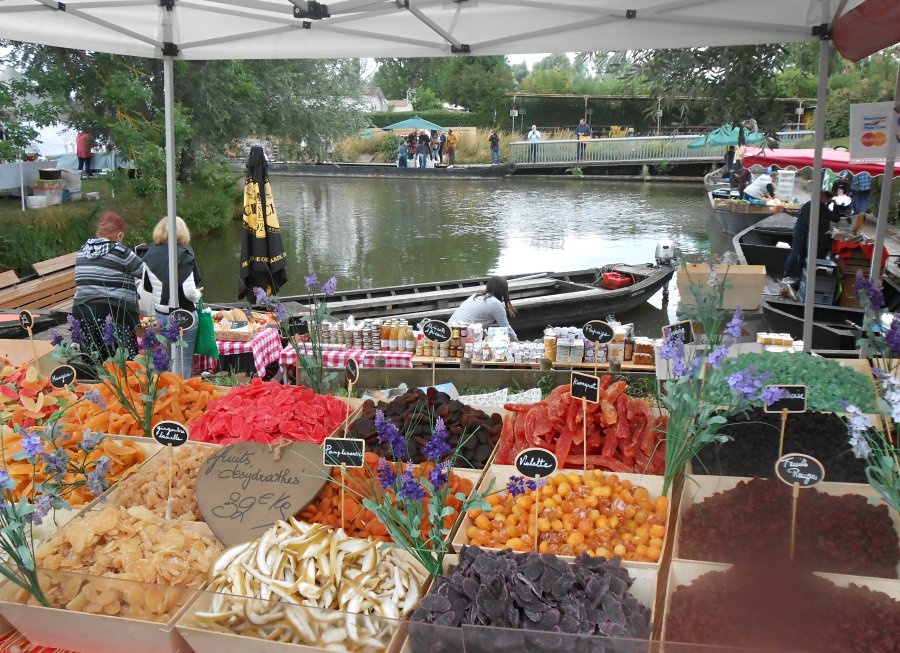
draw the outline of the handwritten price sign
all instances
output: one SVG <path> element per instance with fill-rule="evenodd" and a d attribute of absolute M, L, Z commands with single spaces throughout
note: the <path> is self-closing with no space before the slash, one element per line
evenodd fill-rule
<path fill-rule="evenodd" d="M 803 454 L 787 454 L 778 459 L 775 465 L 776 475 L 780 480 L 789 485 L 797 484 L 801 488 L 810 488 L 822 482 L 825 476 L 825 469 L 821 462 L 810 456 Z"/>

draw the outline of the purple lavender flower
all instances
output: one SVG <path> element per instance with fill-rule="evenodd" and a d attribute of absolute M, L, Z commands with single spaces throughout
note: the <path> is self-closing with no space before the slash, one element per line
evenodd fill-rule
<path fill-rule="evenodd" d="M 174 319 L 168 318 L 165 325 L 163 327 L 159 332 L 162 336 L 170 342 L 175 342 L 181 337 L 181 330 L 177 323 Z"/>
<path fill-rule="evenodd" d="M 319 281 L 315 272 L 310 272 L 309 274 L 304 276 L 304 282 L 307 290 L 311 292 L 317 289 L 319 285 Z"/>
<path fill-rule="evenodd" d="M 51 341 L 51 346 L 58 346 L 62 344 L 63 340 L 63 336 L 54 328 L 50 329 Z"/>
<path fill-rule="evenodd" d="M 52 507 L 52 500 L 50 496 L 46 495 L 43 495 L 38 498 L 33 511 L 25 516 L 26 521 L 36 526 L 41 525 L 44 519 L 50 511 Z"/>
<path fill-rule="evenodd" d="M 35 458 L 44 452 L 43 440 L 37 432 L 33 430 L 27 430 L 21 441 L 22 449 L 24 453 L 30 460 Z"/>
<path fill-rule="evenodd" d="M 16 488 L 17 482 L 10 477 L 6 469 L 0 469 L 0 491 L 6 491 L 11 490 Z"/>
<path fill-rule="evenodd" d="M 725 331 L 727 335 L 731 336 L 733 338 L 739 338 L 742 334 L 742 314 L 743 310 L 742 307 L 737 307 L 732 318 L 726 327 Z"/>
<path fill-rule="evenodd" d="M 264 305 L 268 303 L 268 296 L 266 290 L 258 287 L 253 289 L 254 294 L 256 303 L 260 305 Z"/>
<path fill-rule="evenodd" d="M 106 477 L 110 469 L 110 462 L 107 456 L 103 456 L 97 460 L 92 471 L 87 474 L 86 480 L 86 484 L 89 490 L 96 496 L 101 495 L 109 485 Z"/>
<path fill-rule="evenodd" d="M 729 350 L 729 345 L 725 344 L 717 346 L 707 357 L 707 361 L 713 369 L 718 369 L 721 364 L 725 359 Z"/>
<path fill-rule="evenodd" d="M 80 320 L 76 319 L 70 314 L 67 318 L 68 325 L 70 329 L 70 335 L 72 343 L 79 346 L 85 343 L 85 337 Z"/>
<path fill-rule="evenodd" d="M 155 330 L 152 328 L 146 328 L 141 337 L 141 348 L 145 351 L 151 351 L 159 344 L 156 338 Z"/>
<path fill-rule="evenodd" d="M 428 477 L 435 491 L 437 491 L 449 482 L 448 473 L 447 473 L 450 466 L 450 460 L 436 465 L 433 470 L 429 473 Z"/>
<path fill-rule="evenodd" d="M 91 389 L 84 394 L 83 397 L 84 400 L 91 402 L 95 404 L 102 410 L 106 410 L 106 405 L 97 389 Z"/>
<path fill-rule="evenodd" d="M 694 353 L 689 366 L 686 372 L 688 376 L 692 378 L 696 378 L 703 358 L 702 352 L 698 351 Z"/>
<path fill-rule="evenodd" d="M 509 494 L 514 497 L 520 496 L 526 493 L 526 486 L 524 477 L 514 475 L 509 478 L 506 489 Z"/>
<path fill-rule="evenodd" d="M 156 346 L 151 349 L 151 358 L 154 369 L 159 372 L 168 371 L 169 361 L 168 353 L 164 347 Z"/>
<path fill-rule="evenodd" d="M 754 366 L 747 369 L 736 372 L 727 378 L 727 382 L 733 393 L 737 394 L 741 398 L 747 400 L 752 400 L 757 397 L 764 383 L 771 376 L 771 372 L 756 376 L 756 367 Z"/>
<path fill-rule="evenodd" d="M 280 302 L 275 306 L 275 317 L 277 321 L 282 322 L 288 318 L 288 312 L 284 304 Z"/>
<path fill-rule="evenodd" d="M 102 328 L 102 342 L 107 347 L 113 347 L 116 343 L 115 324 L 111 315 L 107 315 Z"/>
<path fill-rule="evenodd" d="M 540 478 L 538 479 L 528 479 L 525 484 L 528 490 L 535 491 L 539 488 L 544 487 L 547 483 L 547 478 Z"/>
<path fill-rule="evenodd" d="M 787 397 L 789 393 L 784 388 L 772 386 L 767 386 L 761 393 L 760 398 L 768 407 L 779 401 Z"/>
<path fill-rule="evenodd" d="M 322 287 L 322 292 L 327 296 L 333 295 L 336 291 L 337 284 L 337 280 L 336 276 L 332 276 Z"/>
<path fill-rule="evenodd" d="M 407 450 L 406 441 L 396 425 L 391 421 L 385 417 L 383 411 L 376 411 L 375 424 L 379 443 L 384 444 L 388 444 L 393 456 L 397 461 L 407 457 Z"/>
<path fill-rule="evenodd" d="M 100 438 L 86 429 L 81 441 L 78 443 L 77 448 L 87 454 L 92 453 L 99 443 Z"/>
<path fill-rule="evenodd" d="M 426 494 L 425 490 L 413 475 L 411 469 L 408 468 L 400 477 L 401 487 L 397 494 L 398 498 L 402 500 L 413 501 L 421 501 L 425 498 Z"/>
<path fill-rule="evenodd" d="M 425 445 L 422 450 L 429 460 L 437 462 L 447 453 L 452 449 L 446 441 L 448 434 L 446 427 L 442 418 L 438 417 L 435 423 L 431 439 Z"/>
<path fill-rule="evenodd" d="M 44 463 L 46 474 L 53 476 L 57 476 L 66 472 L 68 468 L 68 463 L 70 459 L 68 451 L 64 449 L 58 449 L 51 453 L 42 453 L 41 457 Z"/>
<path fill-rule="evenodd" d="M 885 335 L 885 342 L 888 349 L 893 356 L 900 356 L 900 316 L 894 315 L 894 318 L 891 323 L 890 327 Z"/>
<path fill-rule="evenodd" d="M 676 376 L 682 376 L 685 372 L 685 352 L 681 334 L 670 331 L 669 335 L 660 350 L 660 358 L 672 361 L 673 367 L 673 374 Z"/>
<path fill-rule="evenodd" d="M 379 461 L 376 471 L 381 487 L 385 490 L 393 486 L 396 482 L 397 478 L 396 474 L 388 462 L 382 458 Z"/>
<path fill-rule="evenodd" d="M 869 307 L 874 311 L 880 311 L 884 306 L 884 299 L 882 291 L 881 284 L 865 278 L 861 270 L 857 270 L 855 286 L 858 300 L 865 306 Z"/>

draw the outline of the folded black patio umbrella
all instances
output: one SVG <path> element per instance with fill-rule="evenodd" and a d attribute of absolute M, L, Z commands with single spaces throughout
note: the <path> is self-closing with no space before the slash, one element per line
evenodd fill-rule
<path fill-rule="evenodd" d="M 238 297 L 253 299 L 253 289 L 259 287 L 274 295 L 287 282 L 286 256 L 267 173 L 267 164 L 263 148 L 253 145 L 247 163 L 247 175 L 244 191 L 244 211 L 239 290 Z"/>

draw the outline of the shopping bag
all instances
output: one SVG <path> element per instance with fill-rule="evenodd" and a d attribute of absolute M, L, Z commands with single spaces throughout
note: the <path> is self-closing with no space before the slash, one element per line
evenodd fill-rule
<path fill-rule="evenodd" d="M 210 357 L 215 359 L 219 359 L 219 353 L 215 335 L 214 323 L 211 309 L 205 307 L 201 299 L 196 305 L 198 317 L 198 330 L 195 348 L 195 354 Z"/>

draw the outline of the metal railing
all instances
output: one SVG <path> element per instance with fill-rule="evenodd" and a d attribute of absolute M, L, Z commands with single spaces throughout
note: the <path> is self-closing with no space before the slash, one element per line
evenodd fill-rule
<path fill-rule="evenodd" d="M 519 141 L 510 143 L 509 154 L 510 162 L 518 164 L 615 164 L 701 162 L 713 162 L 722 160 L 727 148 L 723 146 L 703 146 L 696 148 L 688 148 L 688 144 L 696 140 L 699 135 L 680 135 L 676 136 L 660 136 L 613 138 L 598 138 L 584 141 L 572 140 L 552 140 L 535 142 Z M 781 147 L 789 147 L 793 144 L 782 142 Z M 794 132 L 798 136 L 810 132 Z"/>

